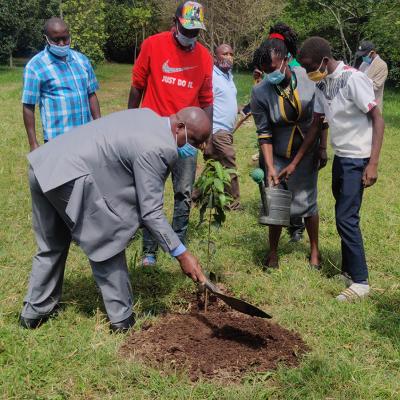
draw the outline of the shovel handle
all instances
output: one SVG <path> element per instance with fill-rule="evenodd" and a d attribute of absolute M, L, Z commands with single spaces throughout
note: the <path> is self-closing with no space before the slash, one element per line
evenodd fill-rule
<path fill-rule="evenodd" d="M 207 279 L 206 281 L 200 284 L 203 287 L 211 292 L 215 294 L 218 293 L 220 293 L 220 291 L 211 281 Z"/>

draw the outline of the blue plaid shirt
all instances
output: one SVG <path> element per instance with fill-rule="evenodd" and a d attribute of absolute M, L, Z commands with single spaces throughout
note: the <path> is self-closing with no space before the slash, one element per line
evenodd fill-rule
<path fill-rule="evenodd" d="M 29 104 L 39 103 L 43 129 L 44 139 L 49 140 L 77 126 L 85 124 L 91 120 L 91 116 L 89 104 L 89 95 L 95 93 L 98 88 L 98 83 L 92 67 L 87 57 L 77 51 L 71 50 L 65 61 L 53 55 L 47 47 L 31 59 L 26 66 L 24 72 L 24 81 L 22 99 L 22 103 Z"/>

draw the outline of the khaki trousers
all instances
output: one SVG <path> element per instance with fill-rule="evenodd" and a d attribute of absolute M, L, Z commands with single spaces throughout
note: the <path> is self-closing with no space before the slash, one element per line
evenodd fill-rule
<path fill-rule="evenodd" d="M 233 144 L 233 135 L 226 131 L 220 130 L 211 135 L 207 142 L 204 152 L 204 160 L 212 159 L 218 161 L 226 168 L 236 169 L 236 156 Z M 238 176 L 235 174 L 231 174 L 231 186 L 225 189 L 231 195 L 235 202 L 239 202 L 240 196 Z"/>

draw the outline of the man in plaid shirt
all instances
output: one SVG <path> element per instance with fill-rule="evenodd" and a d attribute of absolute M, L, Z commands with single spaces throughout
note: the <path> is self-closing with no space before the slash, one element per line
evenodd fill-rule
<path fill-rule="evenodd" d="M 35 123 L 35 104 L 39 103 L 43 129 L 44 141 L 46 142 L 68 131 L 74 127 L 85 124 L 92 119 L 100 118 L 100 109 L 96 94 L 98 83 L 92 67 L 86 56 L 70 48 L 70 36 L 68 26 L 61 18 L 52 18 L 46 21 L 44 29 L 47 43 L 46 48 L 30 60 L 24 69 L 24 82 L 22 98 L 23 108 L 23 117 L 31 152 L 39 146 L 36 136 Z"/>

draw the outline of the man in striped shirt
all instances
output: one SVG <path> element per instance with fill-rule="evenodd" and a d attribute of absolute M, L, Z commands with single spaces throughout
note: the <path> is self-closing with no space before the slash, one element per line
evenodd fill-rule
<path fill-rule="evenodd" d="M 68 131 L 74 127 L 85 124 L 92 119 L 100 118 L 100 109 L 96 94 L 98 83 L 92 67 L 86 56 L 70 48 L 70 36 L 68 26 L 61 18 L 52 18 L 46 21 L 44 29 L 47 44 L 45 49 L 32 58 L 25 67 L 22 99 L 23 107 L 23 117 L 31 152 L 39 146 L 36 135 L 35 122 L 35 106 L 38 102 L 42 121 L 44 140 L 46 142 Z"/>

